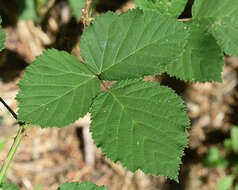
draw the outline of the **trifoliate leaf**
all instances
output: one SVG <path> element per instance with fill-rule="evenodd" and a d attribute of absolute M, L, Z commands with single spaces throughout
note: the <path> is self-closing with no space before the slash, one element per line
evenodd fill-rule
<path fill-rule="evenodd" d="M 81 52 L 87 64 L 95 74 L 101 75 L 101 78 L 107 80 L 121 80 L 131 78 L 137 78 L 146 75 L 158 74 L 165 71 L 165 65 L 169 64 L 180 57 L 186 43 L 186 39 L 188 35 L 188 31 L 184 29 L 183 23 L 179 22 L 175 19 L 163 16 L 154 11 L 148 11 L 144 12 L 138 9 L 134 9 L 122 14 L 119 16 L 111 12 L 106 13 L 99 17 L 97 17 L 94 23 L 88 27 L 84 33 L 80 44 Z"/>
<path fill-rule="evenodd" d="M 135 0 L 135 4 L 137 8 L 138 7 L 145 10 L 155 10 L 162 14 L 177 18 L 183 11 L 186 5 L 187 1 L 188 0 Z"/>
<path fill-rule="evenodd" d="M 80 21 L 82 16 L 82 10 L 80 9 L 85 8 L 86 0 L 69 0 L 69 4 L 72 10 L 73 16 L 78 20 L 76 21 Z"/>
<path fill-rule="evenodd" d="M 80 184 L 76 182 L 70 183 L 67 182 L 67 183 L 61 185 L 58 189 L 59 190 L 107 190 L 106 187 L 102 186 L 98 186 L 94 184 L 90 183 L 82 183 Z"/>
<path fill-rule="evenodd" d="M 169 74 L 185 81 L 201 82 L 214 81 L 221 82 L 222 80 L 221 74 L 224 62 L 223 57 L 223 53 L 219 46 L 217 45 L 216 41 L 212 35 L 207 31 L 205 27 L 202 26 L 198 23 L 189 22 L 185 25 L 189 29 L 190 33 L 185 49 L 181 58 L 173 64 L 170 64 L 167 69 L 168 74 Z"/>
<path fill-rule="evenodd" d="M 6 34 L 4 30 L 3 30 L 1 25 L 2 21 L 1 16 L 0 19 L 0 52 L 3 48 L 4 50 L 6 38 Z"/>
<path fill-rule="evenodd" d="M 179 167 L 183 153 L 183 149 L 187 146 L 187 140 L 188 134 L 186 129 L 189 125 L 189 121 L 185 111 L 182 99 L 175 94 L 170 88 L 151 82 L 144 82 L 137 80 L 121 81 L 112 87 L 112 89 L 101 94 L 94 101 L 91 115 L 93 120 L 90 128 L 94 141 L 97 146 L 102 148 L 103 153 L 113 161 L 120 161 L 122 165 L 133 172 L 140 168 L 145 173 L 151 173 L 155 175 L 161 175 L 178 181 L 178 175 Z"/>
<path fill-rule="evenodd" d="M 18 120 L 22 121 L 43 127 L 54 126 L 61 127 L 70 124 L 80 117 L 84 116 L 88 111 L 93 99 L 100 91 L 100 83 L 96 76 L 91 73 L 84 64 L 83 64 L 75 57 L 63 51 L 58 51 L 53 49 L 44 52 L 41 56 L 37 57 L 35 61 L 27 68 L 23 77 L 19 84 L 20 90 L 16 98 L 19 102 Z"/>
<path fill-rule="evenodd" d="M 4 183 L 0 185 L 0 190 L 20 190 L 20 189 L 17 185 L 13 184 L 6 184 Z"/>
<path fill-rule="evenodd" d="M 238 54 L 238 1 L 236 0 L 208 0 L 210 1 L 204 0 L 195 0 L 192 11 L 194 21 L 199 22 L 208 26 L 208 30 L 212 33 L 220 46 L 222 47 L 223 51 L 229 55 L 237 56 Z"/>

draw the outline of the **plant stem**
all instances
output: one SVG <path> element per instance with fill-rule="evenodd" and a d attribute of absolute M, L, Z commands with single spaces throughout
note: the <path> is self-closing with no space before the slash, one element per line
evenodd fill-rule
<path fill-rule="evenodd" d="M 17 116 L 15 112 L 10 108 L 4 100 L 0 97 L 0 101 L 7 109 L 12 115 L 17 121 Z"/>
<path fill-rule="evenodd" d="M 177 20 L 181 22 L 188 21 L 192 21 L 192 18 L 184 18 L 183 19 L 179 19 Z"/>
<path fill-rule="evenodd" d="M 105 90 L 109 91 L 107 90 L 111 90 L 110 89 L 103 80 L 100 80 L 100 82 L 103 86 L 105 89 Z"/>
<path fill-rule="evenodd" d="M 92 0 L 86 0 L 85 4 L 85 8 L 83 10 L 83 14 L 82 19 L 83 17 L 82 22 L 83 20 L 84 29 L 86 29 L 84 28 L 90 24 L 89 14 L 88 11 L 89 11 L 90 5 L 92 2 Z"/>
<path fill-rule="evenodd" d="M 17 121 L 17 115 L 7 104 L 0 96 L 0 101 L 7 109 L 12 115 Z M 18 124 L 21 126 L 25 125 L 25 123 L 23 122 L 19 122 L 18 120 Z"/>
<path fill-rule="evenodd" d="M 85 9 L 86 13 L 86 25 L 87 27 L 90 23 L 89 18 L 89 11 L 90 5 L 92 2 L 92 0 L 86 0 L 86 5 Z"/>
<path fill-rule="evenodd" d="M 28 125 L 23 125 L 22 127 L 21 125 L 16 136 L 14 139 L 13 145 L 11 147 L 10 151 L 8 153 L 6 161 L 4 161 L 4 163 L 0 171 L 0 184 L 2 184 L 5 178 L 7 170 L 8 169 L 11 162 L 12 161 L 17 149 L 18 148 L 21 141 L 24 136 L 25 133 L 29 127 Z"/>
<path fill-rule="evenodd" d="M 4 162 L 2 167 L 0 171 L 0 184 L 2 184 L 5 178 L 7 170 L 8 169 L 11 162 L 12 161 L 21 141 L 24 136 L 26 131 L 28 130 L 29 126 L 27 125 L 23 122 L 18 122 L 18 123 L 20 126 L 17 134 L 15 138 L 14 139 L 13 145 L 11 147 L 10 151 L 8 153 L 7 158 Z M 12 115 L 17 121 L 17 115 L 7 104 L 0 96 L 0 101 L 7 109 Z"/>

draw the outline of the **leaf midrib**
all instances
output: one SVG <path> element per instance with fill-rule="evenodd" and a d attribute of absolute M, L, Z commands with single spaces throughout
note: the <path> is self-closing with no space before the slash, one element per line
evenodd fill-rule
<path fill-rule="evenodd" d="M 140 51 L 145 48 L 151 45 L 152 45 L 157 42 L 163 39 L 162 37 L 161 39 L 159 39 L 147 44 L 144 46 L 140 48 L 135 50 L 131 53 L 123 58 L 117 62 L 116 62 L 102 72 L 101 74 L 103 74 L 109 70 L 113 67 L 120 64 L 122 62 L 131 56 L 132 56 L 138 52 L 139 51 Z M 163 42 L 165 43 L 161 43 L 160 45 L 162 45 L 167 42 Z"/>
<path fill-rule="evenodd" d="M 101 69 L 103 69 L 101 66 L 100 74 L 102 74 L 106 72 L 112 68 L 113 67 L 120 64 L 122 62 L 131 56 L 133 56 L 133 55 L 147 47 L 159 42 L 162 42 L 158 45 L 162 45 L 166 43 L 167 43 L 166 39 L 170 39 L 170 36 L 173 36 L 175 34 L 174 31 L 170 33 L 167 35 L 163 36 L 163 37 L 150 42 L 139 48 L 137 48 L 132 52 L 126 56 L 122 58 L 118 61 L 116 61 L 116 59 L 121 48 L 121 46 L 124 42 L 128 35 L 128 33 L 131 29 L 133 25 L 133 21 L 135 18 L 134 16 L 133 19 L 130 24 L 126 33 L 125 34 L 124 38 L 119 46 L 118 50 L 115 57 L 113 61 L 113 64 L 108 67 L 104 70 Z M 164 25 L 164 22 L 168 21 L 167 20 L 163 20 L 165 21 L 159 24 L 158 28 Z M 139 42 L 141 40 L 138 40 L 138 44 Z M 135 45 L 138 46 L 138 45 L 139 44 Z M 144 32 L 143 30 L 143 32 L 142 35 Z M 103 61 L 102 64 L 103 66 Z M 149 21 L 148 23 L 150 23 Z M 145 28 L 144 29 L 145 31 Z"/>
<path fill-rule="evenodd" d="M 125 113 L 131 118 L 133 124 L 136 124 L 136 122 L 131 115 L 127 110 L 126 108 L 120 101 L 117 97 L 112 91 L 108 91 L 114 99 L 120 106 Z"/>

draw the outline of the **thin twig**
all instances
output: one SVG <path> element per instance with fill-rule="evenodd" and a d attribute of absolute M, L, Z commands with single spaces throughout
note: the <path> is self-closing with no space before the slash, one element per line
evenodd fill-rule
<path fill-rule="evenodd" d="M 92 0 L 86 0 L 85 7 L 82 11 L 83 13 L 83 20 L 82 18 L 83 22 L 84 28 L 90 24 L 89 13 L 90 4 L 92 3 Z"/>
<path fill-rule="evenodd" d="M 90 167 L 91 168 L 93 168 L 95 165 L 95 150 L 94 145 L 91 134 L 89 130 L 89 125 L 87 125 L 83 127 L 83 135 L 84 145 L 85 155 L 85 159 L 86 165 Z"/>
<path fill-rule="evenodd" d="M 0 101 L 7 109 L 12 115 L 17 121 L 17 115 L 7 104 L 0 96 Z"/>
<path fill-rule="evenodd" d="M 0 96 L 0 101 L 7 109 L 16 120 L 17 120 L 17 115 L 7 104 Z M 18 124 L 21 126 L 25 125 L 25 122 L 19 122 L 18 120 Z"/>

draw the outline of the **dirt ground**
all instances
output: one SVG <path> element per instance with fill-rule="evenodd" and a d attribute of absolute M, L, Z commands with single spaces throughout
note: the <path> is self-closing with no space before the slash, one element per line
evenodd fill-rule
<path fill-rule="evenodd" d="M 225 63 L 223 71 L 223 83 L 186 83 L 166 75 L 149 77 L 145 79 L 156 81 L 175 89 L 184 99 L 191 122 L 189 146 L 185 151 L 181 168 L 179 184 L 161 177 L 157 177 L 150 175 L 145 175 L 140 171 L 133 173 L 123 168 L 120 163 L 113 163 L 102 154 L 100 149 L 96 148 L 89 133 L 90 119 L 89 114 L 67 127 L 61 129 L 55 128 L 42 129 L 37 126 L 33 126 L 24 138 L 11 165 L 7 175 L 7 181 L 17 184 L 24 190 L 56 190 L 59 185 L 66 181 L 76 181 L 80 182 L 89 181 L 99 185 L 104 185 L 110 190 L 215 190 L 219 179 L 229 174 L 229 170 L 207 167 L 202 164 L 209 147 L 214 145 L 219 147 L 228 136 L 230 128 L 234 125 L 238 125 L 238 57 L 225 57 Z M 46 11 L 47 16 L 40 25 L 30 21 L 16 21 L 8 17 L 8 7 L 0 3 L 0 15 L 4 14 L 3 19 L 8 18 L 4 25 L 7 36 L 6 49 L 0 53 L 0 95 L 13 110 L 17 112 L 17 104 L 15 97 L 18 91 L 17 83 L 21 78 L 25 68 L 46 48 L 51 47 L 72 51 L 74 55 L 79 56 L 79 51 L 77 43 L 82 29 L 82 24 L 76 22 L 71 16 L 69 7 L 64 0 L 58 0 Z M 4 146 L 0 153 L 0 162 L 3 162 L 12 143 L 18 127 L 16 122 L 0 103 L 0 142 L 4 142 Z M 98 7 L 95 15 L 110 9 L 119 13 L 134 7 L 134 1 L 104 1 Z M 72 40 L 70 36 L 77 36 Z"/>

